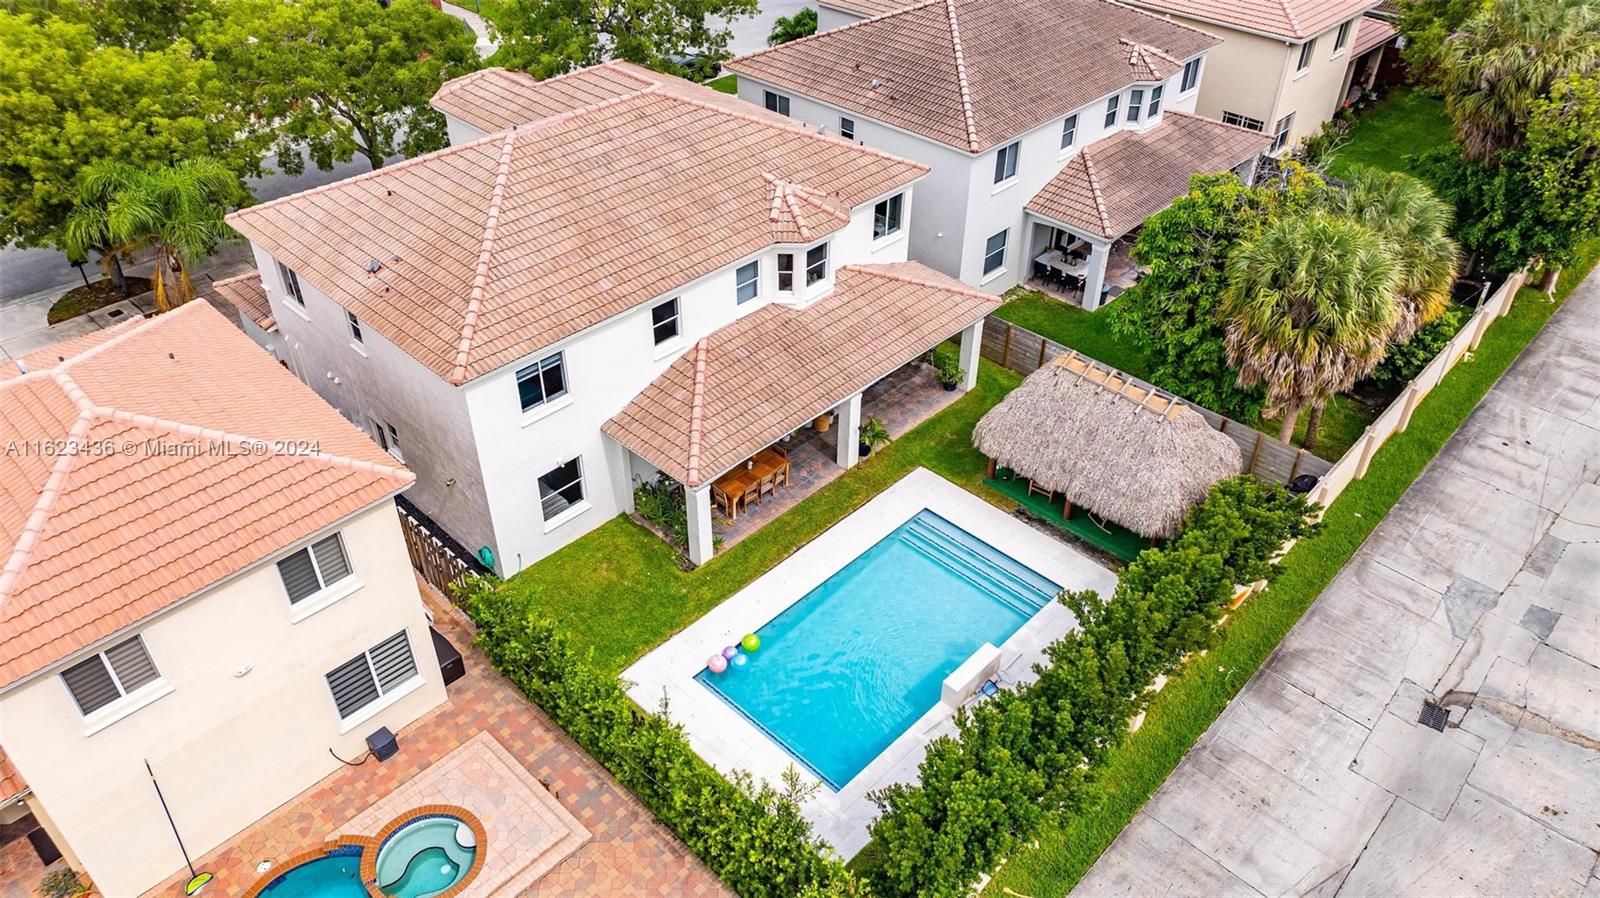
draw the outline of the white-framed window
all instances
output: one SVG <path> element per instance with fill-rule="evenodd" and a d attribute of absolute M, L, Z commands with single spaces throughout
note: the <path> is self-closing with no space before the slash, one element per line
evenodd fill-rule
<path fill-rule="evenodd" d="M 351 576 L 352 570 L 339 533 L 334 533 L 310 545 L 297 550 L 279 561 L 277 568 L 291 605 L 296 604 Z"/>
<path fill-rule="evenodd" d="M 772 91 L 764 91 L 764 104 L 766 109 L 784 116 L 790 116 L 790 98 Z"/>
<path fill-rule="evenodd" d="M 1118 119 L 1118 115 L 1120 102 L 1120 95 L 1114 95 L 1108 98 L 1107 105 L 1107 111 L 1104 118 L 1104 123 L 1105 127 L 1111 127 L 1115 125 Z"/>
<path fill-rule="evenodd" d="M 346 310 L 347 323 L 351 338 L 356 343 L 364 343 L 364 339 L 360 323 L 356 315 L 348 310 Z"/>
<path fill-rule="evenodd" d="M 651 308 L 651 322 L 654 345 L 658 346 L 680 336 L 680 312 L 679 299 L 675 297 L 658 304 Z"/>
<path fill-rule="evenodd" d="M 527 411 L 550 402 L 567 394 L 568 390 L 564 369 L 564 358 L 562 353 L 558 352 L 517 371 L 516 378 L 521 409 Z"/>
<path fill-rule="evenodd" d="M 805 283 L 808 287 L 826 278 L 828 274 L 828 243 L 824 242 L 808 249 L 806 255 L 806 262 Z"/>
<path fill-rule="evenodd" d="M 743 303 L 756 298 L 759 294 L 759 281 L 760 271 L 759 260 L 754 260 L 736 269 L 736 303 Z"/>
<path fill-rule="evenodd" d="M 1353 23 L 1353 21 L 1342 22 L 1338 27 L 1334 43 L 1334 53 L 1337 53 L 1346 48 Z"/>
<path fill-rule="evenodd" d="M 1127 113 L 1127 120 L 1131 122 L 1140 120 L 1143 111 L 1143 106 L 1145 90 L 1141 88 L 1135 88 L 1130 91 Z"/>
<path fill-rule="evenodd" d="M 1309 68 L 1313 58 L 1316 39 L 1312 38 L 1304 43 L 1301 47 L 1298 60 L 1297 71 L 1304 71 Z"/>
<path fill-rule="evenodd" d="M 1201 59 L 1197 58 L 1185 63 L 1182 73 L 1180 84 L 1180 92 L 1185 93 L 1197 87 L 1201 64 Z"/>
<path fill-rule="evenodd" d="M 374 417 L 369 417 L 373 434 L 380 447 L 399 460 L 403 461 L 397 429 L 391 424 L 387 424 Z"/>
<path fill-rule="evenodd" d="M 1274 127 L 1274 138 L 1269 152 L 1276 152 L 1286 145 L 1295 117 L 1293 112 L 1278 120 Z"/>
<path fill-rule="evenodd" d="M 557 466 L 539 477 L 538 483 L 543 519 L 548 522 L 585 500 L 581 458 L 574 458 Z"/>
<path fill-rule="evenodd" d="M 1064 119 L 1061 133 L 1060 144 L 1060 149 L 1067 149 L 1075 144 L 1078 121 L 1078 116 L 1074 114 L 1068 116 Z"/>
<path fill-rule="evenodd" d="M 840 117 L 838 127 L 840 136 L 845 139 L 851 140 L 855 140 L 855 123 L 853 119 L 846 117 Z"/>
<path fill-rule="evenodd" d="M 1153 119 L 1159 116 L 1162 100 L 1164 92 L 1164 85 L 1156 85 L 1151 90 L 1149 102 L 1147 108 L 1147 119 Z"/>
<path fill-rule="evenodd" d="M 286 294 L 300 307 L 304 309 L 305 303 L 302 289 L 296 272 L 280 261 L 277 265 Z"/>
<path fill-rule="evenodd" d="M 903 194 L 897 194 L 875 204 L 874 208 L 873 239 L 880 239 L 899 232 L 901 228 L 903 201 Z"/>
<path fill-rule="evenodd" d="M 1002 268 L 1004 262 L 1008 230 L 1003 230 L 990 237 L 986 241 L 982 272 L 987 275 Z"/>
<path fill-rule="evenodd" d="M 87 717 L 97 711 L 158 680 L 160 676 L 140 636 L 136 635 L 94 655 L 62 672 L 61 677 L 83 716 Z"/>
<path fill-rule="evenodd" d="M 794 289 L 794 253 L 778 253 L 776 262 L 777 274 L 777 291 L 787 293 L 792 293 Z"/>
<path fill-rule="evenodd" d="M 1265 126 L 1261 120 L 1242 115 L 1234 112 L 1224 111 L 1221 118 L 1224 123 L 1257 131 L 1263 131 Z"/>
<path fill-rule="evenodd" d="M 414 679 L 418 671 L 406 632 L 402 630 L 335 668 L 325 675 L 339 718 L 345 720 Z"/>
<path fill-rule="evenodd" d="M 1016 176 L 1020 149 L 1020 142 L 1014 142 L 997 150 L 993 182 L 998 185 Z"/>

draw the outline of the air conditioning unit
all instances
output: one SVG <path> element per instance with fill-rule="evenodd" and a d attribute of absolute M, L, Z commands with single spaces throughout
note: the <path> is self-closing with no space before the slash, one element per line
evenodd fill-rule
<path fill-rule="evenodd" d="M 398 750 L 397 738 L 386 726 L 366 737 L 366 743 L 371 754 L 380 762 L 387 760 L 396 754 Z"/>

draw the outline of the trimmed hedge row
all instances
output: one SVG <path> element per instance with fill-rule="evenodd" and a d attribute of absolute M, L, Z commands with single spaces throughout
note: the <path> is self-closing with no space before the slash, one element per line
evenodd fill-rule
<path fill-rule="evenodd" d="M 1219 483 L 1191 513 L 1180 536 L 1163 548 L 1146 550 L 1122 572 L 1113 595 L 1103 603 L 1093 591 L 1063 593 L 1060 600 L 1076 614 L 1081 627 L 1048 647 L 1049 664 L 1034 683 L 1001 694 L 957 716 L 957 734 L 930 743 L 917 783 L 891 786 L 874 795 L 882 814 L 874 824 L 875 862 L 864 866 L 875 893 L 888 896 L 965 896 L 978 878 L 1034 832 L 1047 815 L 1073 808 L 1108 750 L 1126 734 L 1128 721 L 1149 699 L 1154 678 L 1175 669 L 1188 654 L 1207 647 L 1216 636 L 1216 624 L 1238 584 L 1273 578 L 1277 568 L 1270 560 L 1287 540 L 1306 536 L 1313 530 L 1306 501 L 1246 475 Z"/>

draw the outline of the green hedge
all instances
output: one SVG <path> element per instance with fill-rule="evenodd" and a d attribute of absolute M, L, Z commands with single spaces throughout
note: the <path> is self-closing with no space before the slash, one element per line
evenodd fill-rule
<path fill-rule="evenodd" d="M 1218 621 L 1238 584 L 1273 578 L 1277 567 L 1268 561 L 1287 540 L 1311 533 L 1307 502 L 1243 475 L 1218 484 L 1189 517 L 1181 534 L 1164 548 L 1146 550 L 1122 572 L 1113 595 L 1103 603 L 1093 591 L 1064 593 L 1059 599 L 1075 613 L 1081 626 L 1047 648 L 1049 662 L 1035 683 L 1005 692 L 957 716 L 957 734 L 931 742 L 917 783 L 891 786 L 874 795 L 882 814 L 872 826 L 874 854 L 864 868 L 876 893 L 888 896 L 965 896 L 978 877 L 1032 833 L 1050 814 L 1076 806 L 1087 780 L 1126 733 L 1128 721 L 1150 698 L 1148 688 L 1158 675 L 1172 671 L 1187 655 L 1211 645 Z"/>
<path fill-rule="evenodd" d="M 834 898 L 865 894 L 864 886 L 822 847 L 799 812 L 795 787 L 783 793 L 765 784 L 757 786 L 742 772 L 729 781 L 696 757 L 679 727 L 663 713 L 645 714 L 626 695 L 620 678 L 598 672 L 574 650 L 568 637 L 547 620 L 519 610 L 485 581 L 475 581 L 460 593 L 461 603 L 480 628 L 478 642 L 494 665 L 636 796 L 730 887 L 747 898 L 806 896 L 810 898 Z"/>

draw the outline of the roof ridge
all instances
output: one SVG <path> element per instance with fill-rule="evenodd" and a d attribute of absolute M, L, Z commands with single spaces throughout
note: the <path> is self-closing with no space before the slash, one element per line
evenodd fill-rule
<path fill-rule="evenodd" d="M 446 94 L 453 93 L 464 86 L 484 80 L 490 77 L 509 76 L 515 79 L 520 75 L 537 84 L 537 79 L 533 79 L 528 73 L 511 70 L 503 66 L 490 66 L 467 73 L 448 80 L 442 83 L 430 100 Z M 554 77 L 565 77 L 566 73 Z"/>
<path fill-rule="evenodd" d="M 0 572 L 0 607 L 5 603 L 16 580 L 25 566 L 43 530 L 76 456 L 74 452 L 62 452 L 53 463 L 49 474 Z M 71 443 L 80 442 L 87 436 L 92 418 L 92 404 L 74 381 L 60 368 L 51 368 L 48 375 L 78 408 L 78 414 L 67 434 L 67 440 Z"/>
<path fill-rule="evenodd" d="M 1278 4 L 1282 9 L 1289 24 L 1297 36 L 1303 36 L 1303 30 L 1296 15 L 1287 0 L 1278 0 Z"/>
<path fill-rule="evenodd" d="M 1212 38 L 1218 43 L 1211 45 L 1215 47 L 1223 41 L 1218 35 L 1200 28 L 1173 19 L 1170 14 L 1160 14 L 1133 5 L 1123 0 L 1103 0 L 1103 1 L 1138 14 L 1164 23 L 1171 26 Z"/>
<path fill-rule="evenodd" d="M 468 303 L 464 316 L 453 370 L 449 381 L 458 386 L 465 382 L 466 364 L 476 333 L 478 321 L 487 287 L 492 256 L 498 234 L 498 224 L 509 176 L 513 145 L 518 132 L 515 126 L 504 133 L 494 184 L 491 193 L 480 250 Z"/>
<path fill-rule="evenodd" d="M 969 147 L 969 151 L 976 153 L 980 147 L 978 139 L 968 77 L 961 43 L 958 16 L 954 0 L 945 0 L 946 11 L 950 32 L 962 108 Z"/>
<path fill-rule="evenodd" d="M 693 380 L 692 397 L 689 420 L 687 473 L 686 482 L 689 486 L 698 486 L 700 479 L 700 461 L 703 439 L 704 415 L 705 381 L 709 348 L 709 335 L 696 342 L 693 364 Z"/>
<path fill-rule="evenodd" d="M 824 31 L 819 31 L 801 38 L 776 45 L 761 48 L 732 58 L 725 65 L 752 58 L 797 45 L 814 41 L 827 36 L 833 35 L 906 13 L 923 9 L 947 1 L 945 0 L 921 0 L 907 6 L 874 16 L 854 21 L 842 26 Z"/>
<path fill-rule="evenodd" d="M 840 272 L 851 271 L 874 277 L 901 282 L 913 285 L 961 293 L 976 298 L 987 300 L 992 299 L 991 295 L 975 289 L 963 283 L 947 284 L 927 279 L 917 278 L 887 270 L 887 266 L 904 263 L 865 263 L 841 266 Z"/>
<path fill-rule="evenodd" d="M 796 134 L 838 145 L 844 145 L 856 151 L 866 153 L 899 164 L 923 170 L 923 175 L 932 170 L 930 166 L 871 147 L 821 133 L 802 123 L 775 122 L 764 116 L 686 96 L 678 93 L 661 91 L 660 96 L 665 100 L 682 103 L 720 114 L 762 125 L 785 134 Z M 942 0 L 931 0 L 927 6 Z"/>
<path fill-rule="evenodd" d="M 1112 229 L 1108 212 L 1104 204 L 1102 192 L 1090 153 L 1092 145 L 1083 149 L 1078 155 L 1082 159 L 1085 169 L 1086 177 L 1089 183 L 1091 195 L 1094 201 L 1097 214 L 1101 224 L 1102 233 L 1110 233 Z"/>

